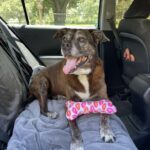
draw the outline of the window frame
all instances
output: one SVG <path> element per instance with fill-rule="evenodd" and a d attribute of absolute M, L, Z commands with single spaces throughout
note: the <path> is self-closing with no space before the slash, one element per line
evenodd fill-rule
<path fill-rule="evenodd" d="M 21 0 L 21 2 L 23 9 L 24 14 L 27 26 L 28 25 L 30 24 L 28 15 L 26 7 L 25 2 L 24 0 Z"/>

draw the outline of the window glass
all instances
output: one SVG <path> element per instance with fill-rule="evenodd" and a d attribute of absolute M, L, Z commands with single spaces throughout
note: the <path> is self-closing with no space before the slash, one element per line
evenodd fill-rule
<path fill-rule="evenodd" d="M 57 25 L 76 26 L 96 26 L 97 24 L 98 16 L 99 0 L 26 0 L 26 6 L 29 18 L 30 24 L 36 25 L 40 24 L 45 25 Z"/>
<path fill-rule="evenodd" d="M 127 10 L 133 1 L 134 0 L 116 0 L 116 25 L 117 27 L 121 19 L 123 19 L 124 14 Z"/>
<path fill-rule="evenodd" d="M 0 0 L 0 15 L 7 23 L 12 24 L 24 24 L 26 23 L 24 15 L 23 8 L 21 2 L 21 0 Z"/>

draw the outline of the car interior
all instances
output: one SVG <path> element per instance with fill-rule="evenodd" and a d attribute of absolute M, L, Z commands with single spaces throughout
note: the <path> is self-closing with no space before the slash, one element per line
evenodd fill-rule
<path fill-rule="evenodd" d="M 104 62 L 105 78 L 107 86 L 108 94 L 110 98 L 116 106 L 118 110 L 117 114 L 125 125 L 132 139 L 139 150 L 150 150 L 150 73 L 150 20 L 148 19 L 150 12 L 150 0 L 133 0 L 124 14 L 123 18 L 119 22 L 118 26 L 115 26 L 115 21 L 116 2 L 107 0 L 99 0 L 99 11 L 97 29 L 102 30 L 110 40 L 109 42 L 98 44 L 98 50 L 99 56 Z M 64 26 L 37 26 L 29 24 L 23 25 L 9 25 L 1 15 L 0 22 L 0 93 L 1 97 L 0 100 L 0 148 L 1 150 L 5 149 L 8 141 L 12 133 L 14 122 L 19 113 L 24 110 L 24 104 L 26 101 L 28 94 L 28 84 L 34 67 L 40 65 L 46 65 L 44 66 L 52 65 L 59 61 L 63 58 L 60 51 L 60 41 L 53 38 L 54 33 Z M 126 53 L 132 56 L 133 59 L 126 59 Z"/>

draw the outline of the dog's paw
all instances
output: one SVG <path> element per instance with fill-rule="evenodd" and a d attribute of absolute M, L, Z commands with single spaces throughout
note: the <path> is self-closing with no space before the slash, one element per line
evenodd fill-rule
<path fill-rule="evenodd" d="M 46 114 L 49 118 L 54 119 L 56 119 L 58 117 L 58 113 L 56 112 L 47 112 Z"/>
<path fill-rule="evenodd" d="M 81 139 L 77 139 L 79 140 L 72 140 L 70 148 L 70 150 L 84 150 L 83 145 L 83 143 Z"/>
<path fill-rule="evenodd" d="M 112 130 L 108 128 L 105 128 L 100 130 L 100 135 L 102 140 L 107 143 L 111 143 L 115 142 L 116 138 Z"/>

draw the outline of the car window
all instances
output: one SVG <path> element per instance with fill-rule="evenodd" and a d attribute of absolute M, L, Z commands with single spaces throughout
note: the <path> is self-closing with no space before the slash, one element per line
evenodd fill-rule
<path fill-rule="evenodd" d="M 133 1 L 134 0 L 116 0 L 116 25 L 118 28 L 118 25 L 121 19 L 123 19 L 124 14 L 127 10 Z"/>
<path fill-rule="evenodd" d="M 10 24 L 25 24 L 26 22 L 24 15 L 23 9 L 22 5 L 21 0 L 0 0 L 0 15 L 4 20 Z"/>
<path fill-rule="evenodd" d="M 29 23 L 33 25 L 51 25 L 80 26 L 85 26 L 90 27 L 88 26 L 96 27 L 97 25 L 98 18 L 99 0 L 48 0 L 25 0 L 25 3 L 28 16 L 29 20 Z M 24 17 L 23 10 L 21 6 L 21 0 L 12 0 L 14 1 L 8 0 L 0 0 L 2 3 L 0 10 L 1 13 L 3 18 L 9 23 L 13 23 L 20 24 L 25 23 Z M 6 12 L 8 11 L 4 9 L 8 7 L 9 7 L 9 13 Z"/>

